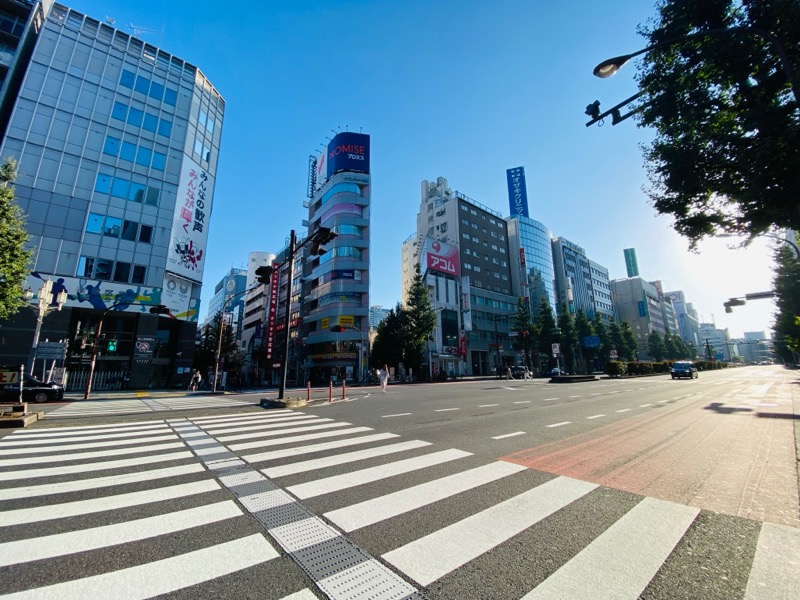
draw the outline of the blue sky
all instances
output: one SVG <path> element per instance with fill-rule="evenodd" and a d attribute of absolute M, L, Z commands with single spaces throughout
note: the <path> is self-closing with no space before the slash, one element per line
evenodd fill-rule
<path fill-rule="evenodd" d="M 625 277 L 623 248 L 636 247 L 642 277 L 663 280 L 666 290 L 682 289 L 704 319 L 739 336 L 743 331 L 768 330 L 774 308 L 772 301 L 754 301 L 725 315 L 722 304 L 727 298 L 770 289 L 772 276 L 769 244 L 762 240 L 747 249 L 729 249 L 732 240 L 714 240 L 701 245 L 699 254 L 688 253 L 688 243 L 672 230 L 670 218 L 657 216 L 641 188 L 647 183 L 640 146 L 651 134 L 629 122 L 586 128 L 585 106 L 597 98 L 605 110 L 636 92 L 633 64 L 606 81 L 591 76 L 592 68 L 603 59 L 639 49 L 644 45 L 635 28 L 654 16 L 654 0 L 562 0 L 352 1 L 260 2 L 224 4 L 202 0 L 118 1 L 74 0 L 67 5 L 92 17 L 116 19 L 116 26 L 132 34 L 132 25 L 153 30 L 138 37 L 199 67 L 227 101 L 204 278 L 201 318 L 205 316 L 214 285 L 232 267 L 244 267 L 250 250 L 279 251 L 292 228 L 302 232 L 309 154 L 316 154 L 333 130 L 362 131 L 371 135 L 372 213 L 371 304 L 393 307 L 401 296 L 400 243 L 414 232 L 421 179 L 447 178 L 451 187 L 507 216 L 506 168 L 525 166 L 530 214 L 554 233 L 584 247 L 591 258 L 608 268 L 612 278 Z"/>

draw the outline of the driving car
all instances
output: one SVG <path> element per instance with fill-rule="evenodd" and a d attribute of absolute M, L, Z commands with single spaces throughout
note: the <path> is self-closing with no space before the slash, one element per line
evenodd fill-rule
<path fill-rule="evenodd" d="M 64 386 L 53 383 L 44 383 L 26 374 L 23 380 L 22 401 L 29 402 L 43 403 L 49 401 L 58 401 L 63 399 L 64 395 Z M 0 386 L 0 402 L 19 402 L 19 383 L 5 383 Z"/>
<path fill-rule="evenodd" d="M 694 364 L 688 361 L 678 361 L 673 364 L 671 368 L 671 375 L 672 379 L 680 378 L 684 377 L 689 378 L 698 378 L 698 373 Z"/>

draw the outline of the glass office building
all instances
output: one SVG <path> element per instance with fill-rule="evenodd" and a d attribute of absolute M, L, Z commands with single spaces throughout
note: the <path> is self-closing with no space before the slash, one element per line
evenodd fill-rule
<path fill-rule="evenodd" d="M 64 364 L 74 383 L 86 366 L 87 356 L 95 347 L 98 373 L 130 371 L 130 387 L 174 385 L 187 378 L 191 366 L 225 102 L 197 67 L 105 23 L 56 3 L 1 2 L 8 15 L 12 4 L 20 27 L 17 49 L 3 82 L 0 115 L 6 115 L 0 156 L 16 158 L 20 172 L 15 184 L 17 200 L 26 214 L 30 245 L 35 251 L 29 287 L 35 292 L 47 278 L 53 282 L 53 292 L 67 291 L 68 301 L 58 317 L 45 318 L 42 338 L 70 340 Z M 3 326 L 15 343 L 0 347 L 0 363 L 17 360 L 30 349 L 35 320 L 26 309 Z M 147 305 L 166 304 L 175 319 L 150 314 Z M 101 317 L 103 338 L 95 337 Z M 26 17 L 19 13 L 23 5 L 30 9 Z"/>
<path fill-rule="evenodd" d="M 556 307 L 555 277 L 553 262 L 553 255 L 550 230 L 540 222 L 525 216 L 515 216 L 507 219 L 510 239 L 512 248 L 518 249 L 518 255 L 514 257 L 515 266 L 512 270 L 514 281 L 514 289 L 518 289 L 523 297 L 529 297 L 531 309 L 534 316 L 538 315 L 542 299 L 546 300 L 555 314 Z"/>

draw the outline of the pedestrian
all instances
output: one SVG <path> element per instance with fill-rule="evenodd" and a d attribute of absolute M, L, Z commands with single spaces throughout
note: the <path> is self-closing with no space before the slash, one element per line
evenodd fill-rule
<path fill-rule="evenodd" d="M 387 365 L 382 366 L 384 367 L 379 371 L 379 379 L 382 391 L 386 394 L 386 389 L 388 381 L 389 375 L 389 370 Z"/>
<path fill-rule="evenodd" d="M 198 370 L 193 370 L 192 376 L 190 381 L 189 388 L 192 391 L 198 391 L 200 384 L 201 380 L 201 376 Z"/>
<path fill-rule="evenodd" d="M 506 374 L 507 380 L 509 380 L 514 379 L 510 365 L 506 370 Z"/>

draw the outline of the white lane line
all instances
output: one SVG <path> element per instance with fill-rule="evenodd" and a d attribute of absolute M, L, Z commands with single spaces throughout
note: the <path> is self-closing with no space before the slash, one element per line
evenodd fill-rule
<path fill-rule="evenodd" d="M 551 424 L 546 426 L 546 427 L 551 428 L 559 427 L 564 425 L 571 424 L 571 422 L 561 422 L 559 423 Z"/>
<path fill-rule="evenodd" d="M 76 465 L 33 469 L 26 469 L 19 471 L 10 471 L 0 472 L 0 481 L 7 481 L 23 479 L 29 479 L 104 470 L 115 470 L 119 468 L 190 458 L 195 458 L 190 451 L 183 451 L 135 458 Z"/>
<path fill-rule="evenodd" d="M 219 442 L 227 445 L 228 442 L 257 439 L 311 431 L 316 431 L 351 426 L 353 423 L 343 422 L 335 422 L 316 425 L 307 425 L 300 423 L 291 425 L 287 428 L 262 431 L 253 431 L 231 435 L 220 436 L 217 432 L 211 432 Z"/>
<path fill-rule="evenodd" d="M 597 485 L 564 477 L 559 477 L 546 483 L 467 518 L 384 554 L 382 558 L 421 585 L 426 586 L 504 542 L 593 490 Z"/>
<path fill-rule="evenodd" d="M 683 398 L 683 396 L 677 396 L 679 397 L 674 397 L 673 400 L 679 400 Z"/>
<path fill-rule="evenodd" d="M 30 486 L 13 487 L 0 490 L 0 501 L 6 500 L 44 496 L 123 485 L 145 481 L 174 477 L 201 472 L 205 470 L 202 464 L 196 463 L 175 467 L 170 467 L 148 471 L 143 471 L 120 475 L 115 475 L 91 479 L 83 479 L 58 483 L 52 483 Z"/>
<path fill-rule="evenodd" d="M 104 548 L 168 534 L 236 517 L 243 514 L 232 500 L 130 521 L 82 530 L 27 539 L 0 544 L 0 566 L 5 566 Z"/>
<path fill-rule="evenodd" d="M 592 393 L 588 395 L 592 396 L 599 396 L 603 394 L 601 393 Z"/>
<path fill-rule="evenodd" d="M 306 454 L 325 451 L 333 449 L 369 443 L 394 438 L 401 437 L 397 434 L 385 433 L 362 436 L 362 437 L 297 447 L 254 454 L 252 455 L 242 456 L 242 459 L 250 463 L 263 462 Z"/>
<path fill-rule="evenodd" d="M 144 428 L 140 431 L 134 431 L 122 433 L 117 432 L 97 435 L 77 436 L 73 433 L 66 436 L 42 438 L 38 437 L 34 438 L 29 437 L 6 443 L 0 443 L 0 448 L 18 448 L 28 446 L 40 446 L 52 444 L 76 444 L 82 442 L 92 442 L 104 440 L 114 440 L 156 435 L 162 433 L 170 433 L 173 431 L 166 425 L 159 425 L 161 426 Z M 73 447 L 85 448 L 87 445 L 81 444 Z M 4 442 L 10 439 L 12 436 L 3 437 Z"/>
<path fill-rule="evenodd" d="M 495 407 L 500 405 L 496 403 L 495 404 L 491 404 L 479 405 L 478 408 Z"/>
<path fill-rule="evenodd" d="M 412 414 L 413 413 L 395 413 L 397 414 L 382 415 L 382 418 L 388 418 L 404 416 L 408 416 Z"/>
<path fill-rule="evenodd" d="M 456 411 L 461 409 L 459 408 L 447 408 L 445 409 L 435 409 L 435 412 L 441 412 Z"/>
<path fill-rule="evenodd" d="M 532 401 L 530 400 L 526 400 L 524 401 L 514 401 L 513 404 L 518 404 L 529 403 Z"/>
<path fill-rule="evenodd" d="M 114 598 L 118 600 L 137 600 L 165 594 L 227 575 L 273 559 L 280 556 L 261 533 L 184 554 L 138 566 L 12 594 L 6 597 L 15 600 L 79 600 L 87 598 Z"/>
<path fill-rule="evenodd" d="M 104 448 L 156 442 L 165 442 L 169 440 L 178 440 L 177 436 L 171 432 L 167 432 L 156 436 L 135 439 L 113 440 L 78 444 L 45 446 L 28 446 L 21 448 L 5 449 L 1 452 L 5 456 L 25 454 L 46 453 L 63 452 L 73 450 L 82 450 L 98 448 Z M 141 448 L 141 450 L 146 450 L 146 448 Z"/>
<path fill-rule="evenodd" d="M 526 434 L 526 432 L 522 431 L 518 431 L 512 433 L 504 434 L 496 436 L 492 436 L 491 439 L 497 440 L 502 439 L 513 437 Z"/>
<path fill-rule="evenodd" d="M 747 600 L 770 600 L 776 598 L 800 598 L 800 530 L 793 527 L 768 523 L 763 523 L 761 529 L 745 595 Z"/>
<path fill-rule="evenodd" d="M 621 390 L 618 390 L 614 391 L 606 392 L 609 394 L 615 394 L 623 392 Z M 624 390 L 627 391 L 629 390 Z"/>
<path fill-rule="evenodd" d="M 574 396 L 569 396 L 570 399 L 583 397 L 580 395 L 572 395 Z"/>
<path fill-rule="evenodd" d="M 262 469 L 262 473 L 271 478 L 275 478 L 343 464 L 350 463 L 399 452 L 415 449 L 432 445 L 429 441 L 412 440 L 405 442 L 383 446 L 375 448 L 329 456 L 323 458 L 310 460 L 269 468 Z"/>
<path fill-rule="evenodd" d="M 543 399 L 543 401 L 547 401 L 558 400 L 561 398 L 555 397 L 551 398 L 547 398 Z"/>
<path fill-rule="evenodd" d="M 144 421 L 143 422 L 97 425 L 69 427 L 58 427 L 56 431 L 39 429 L 29 430 L 17 430 L 11 436 L 7 436 L 4 440 L 25 438 L 30 439 L 38 437 L 72 436 L 83 433 L 89 434 L 133 431 L 162 428 L 164 425 L 164 421 Z"/>
<path fill-rule="evenodd" d="M 120 448 L 112 450 L 64 454 L 57 456 L 42 456 L 0 460 L 0 467 L 28 465 L 43 463 L 64 462 L 97 458 L 127 455 L 139 453 L 151 452 L 176 449 L 185 447 L 182 442 L 171 442 L 131 448 Z"/>
<path fill-rule="evenodd" d="M 328 432 L 308 434 L 295 436 L 230 445 L 227 447 L 232 451 L 236 452 L 243 450 L 289 444 L 317 439 L 340 436 L 369 431 L 373 431 L 373 429 L 368 427 L 354 427 L 356 428 L 342 429 Z"/>
<path fill-rule="evenodd" d="M 270 419 L 274 417 L 301 414 L 287 409 L 279 409 L 275 410 L 270 410 L 267 414 L 256 412 L 249 413 L 244 415 L 235 413 L 224 415 L 217 415 L 197 417 L 192 417 L 190 422 L 199 423 L 230 422 L 249 419 L 256 417 Z"/>
<path fill-rule="evenodd" d="M 306 499 L 377 481 L 398 475 L 426 468 L 473 455 L 471 453 L 455 449 L 450 449 L 413 458 L 322 479 L 289 487 L 286 489 L 300 499 Z"/>
<path fill-rule="evenodd" d="M 0 526 L 18 525 L 81 515 L 134 506 L 200 494 L 220 489 L 219 485 L 212 479 L 118 495 L 37 507 L 31 507 L 7 511 L 0 513 Z"/>
<path fill-rule="evenodd" d="M 350 532 L 423 507 L 438 501 L 503 478 L 526 469 L 526 467 L 501 461 L 497 461 L 483 466 L 408 488 L 399 491 L 326 513 L 324 516 L 345 531 Z"/>
<path fill-rule="evenodd" d="M 633 409 L 627 408 L 626 409 L 622 409 L 615 411 L 618 413 L 622 413 L 631 411 Z"/>
<path fill-rule="evenodd" d="M 645 498 L 626 514 L 574 557 L 523 598 L 527 600 L 580 597 L 590 590 L 592 599 L 638 598 L 685 533 L 699 513 L 699 509 L 652 498 Z M 602 587 L 596 584 L 602 580 Z"/>
<path fill-rule="evenodd" d="M 666 403 L 671 401 L 669 400 L 663 400 L 659 401 L 659 403 Z"/>
<path fill-rule="evenodd" d="M 604 414 L 599 414 L 595 415 L 586 417 L 588 419 L 594 419 L 603 417 L 607 416 Z"/>
<path fill-rule="evenodd" d="M 652 403 L 646 403 L 648 404 L 639 405 L 640 408 L 644 408 L 647 407 L 652 406 Z"/>
<path fill-rule="evenodd" d="M 217 433 L 233 433 L 250 430 L 257 427 L 268 428 L 276 428 L 283 427 L 297 423 L 308 422 L 328 422 L 333 420 L 329 418 L 322 419 L 314 415 L 290 415 L 285 417 L 279 418 L 267 419 L 262 416 L 234 422 L 216 423 L 210 424 L 198 423 L 205 431 Z"/>

